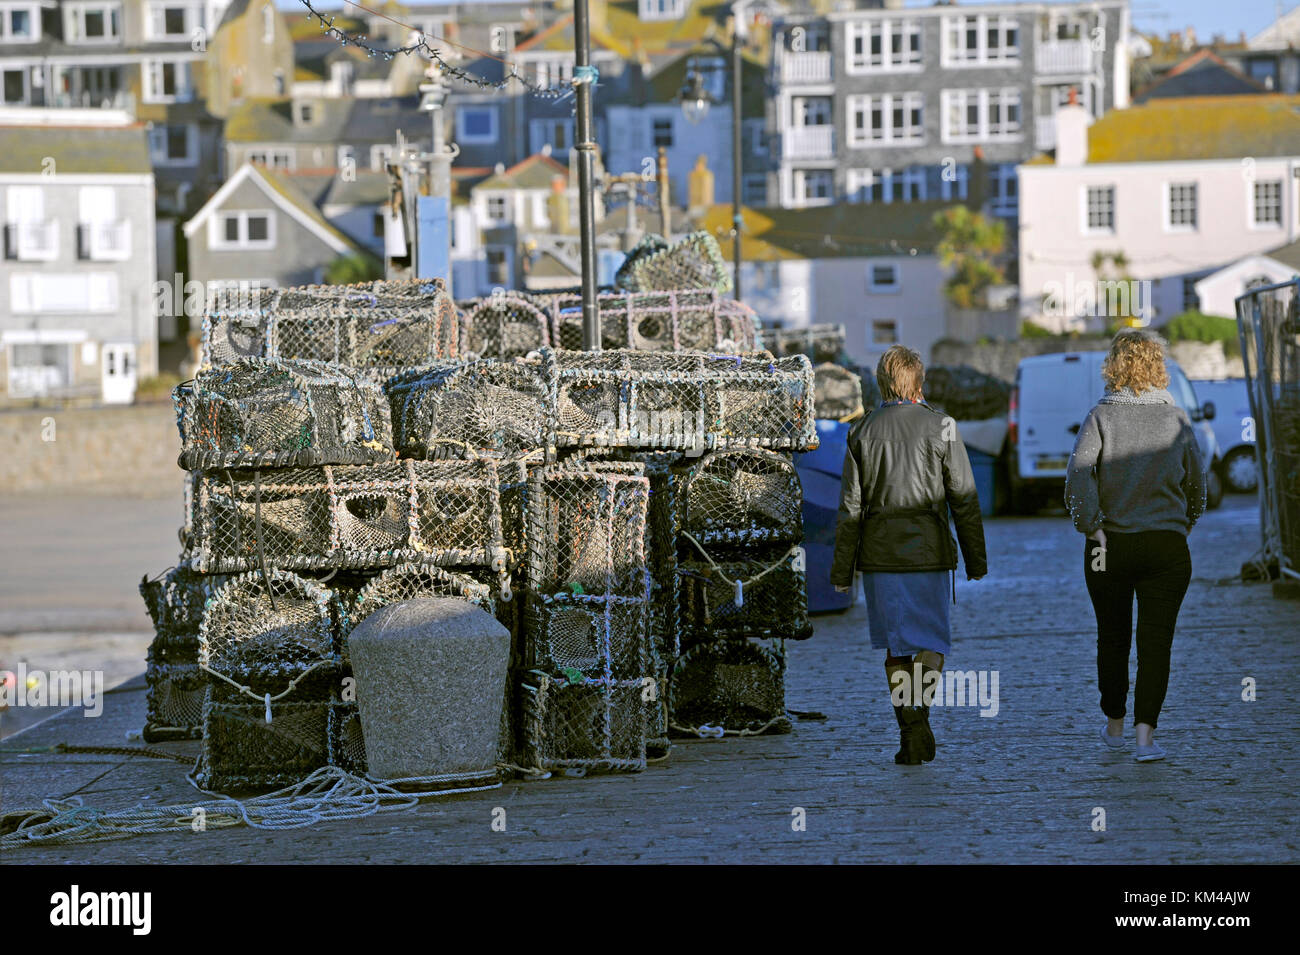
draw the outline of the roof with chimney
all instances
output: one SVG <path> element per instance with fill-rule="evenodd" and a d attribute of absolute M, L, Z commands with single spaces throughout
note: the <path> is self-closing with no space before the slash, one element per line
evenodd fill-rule
<path fill-rule="evenodd" d="M 1250 96 L 1188 97 L 1157 98 L 1129 108 L 1112 110 L 1088 127 L 1088 164 L 1206 160 L 1300 155 L 1300 95 L 1263 94 Z M 1049 165 L 1055 162 L 1050 154 L 1040 154 L 1029 161 L 1027 165 Z"/>

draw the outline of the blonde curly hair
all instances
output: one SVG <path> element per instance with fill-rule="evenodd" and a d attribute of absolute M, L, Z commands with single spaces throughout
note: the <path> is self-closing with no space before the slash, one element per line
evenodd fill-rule
<path fill-rule="evenodd" d="M 1117 391 L 1126 386 L 1137 395 L 1149 390 L 1166 388 L 1170 382 L 1166 361 L 1165 342 L 1159 335 L 1147 329 L 1122 329 L 1114 338 L 1102 366 L 1101 373 L 1108 391 Z"/>

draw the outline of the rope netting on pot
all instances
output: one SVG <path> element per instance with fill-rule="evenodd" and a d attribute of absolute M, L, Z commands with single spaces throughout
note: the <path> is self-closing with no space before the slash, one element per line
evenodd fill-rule
<path fill-rule="evenodd" d="M 198 640 L 205 604 L 229 578 L 221 575 L 203 576 L 182 567 L 173 568 L 156 578 L 142 580 L 139 588 L 154 626 L 155 636 L 147 651 L 146 682 L 146 719 L 142 737 L 148 742 L 197 738 L 201 733 L 203 697 L 207 679 L 198 666 Z"/>
<path fill-rule="evenodd" d="M 642 292 L 603 293 L 596 298 L 601 323 L 602 348 L 647 351 L 753 351 L 757 346 L 756 318 L 751 308 L 714 290 L 682 289 Z M 566 293 L 549 296 L 547 308 L 552 320 L 552 340 L 556 347 L 569 350 L 583 350 L 581 296 Z"/>
<path fill-rule="evenodd" d="M 786 712 L 785 691 L 786 651 L 779 640 L 769 646 L 755 640 L 740 638 L 709 641 L 690 648 L 675 663 L 669 685 L 670 728 L 675 735 L 710 737 L 728 734 L 749 735 L 790 732 L 792 727 Z"/>
<path fill-rule="evenodd" d="M 623 679 L 644 676 L 648 665 L 647 637 L 650 581 L 644 544 L 650 483 L 636 463 L 574 462 L 533 469 L 527 489 L 527 602 L 523 646 L 525 665 L 557 675 L 577 673 L 584 677 Z"/>
<path fill-rule="evenodd" d="M 404 456 L 422 458 L 516 455 L 554 446 L 551 353 L 544 350 L 540 359 L 504 361 L 485 359 L 448 367 L 413 371 L 390 379 L 386 385 L 397 448 Z"/>
<path fill-rule="evenodd" d="M 656 245 L 654 236 L 643 239 L 628 256 L 616 277 L 617 285 L 629 291 L 649 291 L 665 289 L 711 289 L 728 293 L 733 287 L 731 268 L 723 258 L 717 239 L 709 232 L 697 231 L 686 235 L 671 244 Z"/>
<path fill-rule="evenodd" d="M 808 356 L 815 363 L 837 362 L 845 348 L 846 336 L 845 327 L 841 324 L 823 323 L 792 329 L 778 329 L 764 332 L 764 345 L 779 357 L 800 354 Z"/>
<path fill-rule="evenodd" d="M 602 770 L 639 771 L 646 767 L 647 699 L 653 695 L 653 680 L 639 679 L 618 680 L 556 678 L 543 672 L 530 671 L 523 674 L 519 686 L 518 758 L 525 768 L 546 772 L 564 770 L 581 772 Z"/>
<path fill-rule="evenodd" d="M 844 421 L 858 417 L 864 410 L 861 378 L 855 372 L 832 363 L 826 362 L 814 366 L 815 400 L 816 418 Z"/>
<path fill-rule="evenodd" d="M 405 281 L 380 281 L 343 286 L 312 286 L 265 290 L 239 294 L 234 302 L 218 294 L 210 300 L 203 319 L 200 358 L 203 367 L 227 364 L 247 357 L 320 360 L 347 366 L 377 376 L 409 367 L 456 359 L 459 354 L 457 313 L 441 279 Z"/>
<path fill-rule="evenodd" d="M 186 470 L 237 467 L 300 467 L 324 464 L 368 464 L 395 460 L 388 400 L 380 386 L 349 369 L 316 361 L 243 359 L 229 365 L 200 371 L 193 382 L 178 386 L 172 394 L 182 446 L 178 464 Z"/>
<path fill-rule="evenodd" d="M 679 562 L 679 629 L 683 651 L 696 643 L 724 635 L 746 635 L 803 639 L 812 633 L 807 616 L 806 572 L 803 568 L 803 550 L 798 546 L 769 545 L 761 547 L 749 547 L 738 553 L 727 553 L 683 546 Z"/>
<path fill-rule="evenodd" d="M 551 345 L 551 320 L 544 308 L 544 304 L 520 293 L 504 293 L 459 302 L 461 354 L 467 357 L 506 359 L 523 356 L 540 348 Z"/>
<path fill-rule="evenodd" d="M 762 352 L 744 356 L 697 353 L 660 353 L 628 351 L 556 352 L 557 445 L 563 447 L 616 446 L 664 450 L 740 447 L 759 447 L 807 450 L 818 444 L 813 415 L 813 381 L 811 364 L 803 355 L 778 360 Z"/>
<path fill-rule="evenodd" d="M 495 461 L 408 461 L 370 466 L 329 466 L 290 470 L 204 472 L 195 496 L 191 550 L 185 555 L 191 567 L 199 571 L 235 573 L 267 566 L 296 570 L 377 569 L 410 562 L 451 566 L 464 565 L 487 567 L 504 576 L 511 557 L 504 544 L 499 486 L 501 469 Z"/>
<path fill-rule="evenodd" d="M 334 711 L 348 707 L 340 699 L 342 669 L 328 589 L 283 570 L 238 575 L 222 586 L 208 602 L 199 633 L 199 667 L 209 676 L 204 706 L 203 743 L 194 778 L 202 788 L 219 791 L 280 785 L 295 781 L 330 761 L 330 731 L 337 721 Z"/>
<path fill-rule="evenodd" d="M 700 548 L 735 547 L 781 543 L 794 544 L 802 540 L 802 486 L 790 456 L 761 449 L 736 449 L 712 452 L 680 466 L 679 489 L 676 497 L 680 510 L 678 524 L 681 534 L 689 534 Z"/>

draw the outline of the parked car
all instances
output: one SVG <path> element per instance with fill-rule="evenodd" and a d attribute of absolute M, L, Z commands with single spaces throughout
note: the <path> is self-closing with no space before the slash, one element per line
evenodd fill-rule
<path fill-rule="evenodd" d="M 1193 386 L 1199 399 L 1213 404 L 1217 410 L 1213 423 L 1221 457 L 1219 474 L 1226 489 L 1240 493 L 1253 493 L 1258 487 L 1259 471 L 1255 448 L 1253 422 L 1246 379 L 1239 378 L 1208 381 L 1194 381 Z"/>
<path fill-rule="evenodd" d="M 1013 512 L 1030 514 L 1046 503 L 1061 504 L 1068 462 L 1084 418 L 1105 392 L 1101 369 L 1106 353 L 1097 351 L 1047 354 L 1025 358 L 1019 364 L 1010 402 L 1006 456 L 1010 505 Z M 1213 403 L 1200 403 L 1183 370 L 1173 360 L 1167 362 L 1170 378 L 1169 390 L 1176 404 L 1186 412 L 1192 423 L 1207 470 L 1207 507 L 1218 507 L 1223 493 L 1219 473 L 1220 457 L 1214 429 L 1215 407 Z"/>

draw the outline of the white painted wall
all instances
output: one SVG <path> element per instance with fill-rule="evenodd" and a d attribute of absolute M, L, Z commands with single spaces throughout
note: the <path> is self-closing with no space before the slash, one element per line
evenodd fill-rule
<path fill-rule="evenodd" d="M 1269 284 L 1280 283 L 1296 277 L 1296 270 L 1272 258 L 1257 255 L 1247 257 L 1199 281 L 1196 285 L 1201 311 L 1207 314 L 1236 318 L 1235 299 L 1246 291 L 1248 284 L 1258 284 L 1257 280 L 1267 278 Z"/>
<path fill-rule="evenodd" d="M 1106 323 L 1103 317 L 1080 323 L 1070 317 L 1052 318 L 1042 316 L 1041 298 L 1052 286 L 1068 288 L 1097 281 L 1090 261 L 1094 251 L 1124 251 L 1132 278 L 1149 281 L 1155 312 L 1152 321 L 1158 325 L 1182 311 L 1182 283 L 1184 276 L 1200 277 L 1242 257 L 1260 253 L 1294 241 L 1300 229 L 1295 171 L 1300 165 L 1300 157 L 1284 157 L 1148 163 L 1105 163 L 1066 168 L 1049 165 L 1019 166 L 1020 206 L 1020 290 L 1023 316 L 1060 330 L 1073 327 L 1100 328 Z M 1198 221 L 1196 229 L 1170 230 L 1166 208 L 1169 183 L 1195 182 L 1198 186 Z M 1112 234 L 1089 234 L 1085 229 L 1086 188 L 1091 185 L 1115 187 L 1115 227 Z M 1251 221 L 1254 181 L 1281 180 L 1283 219 L 1282 226 L 1254 226 Z"/>

